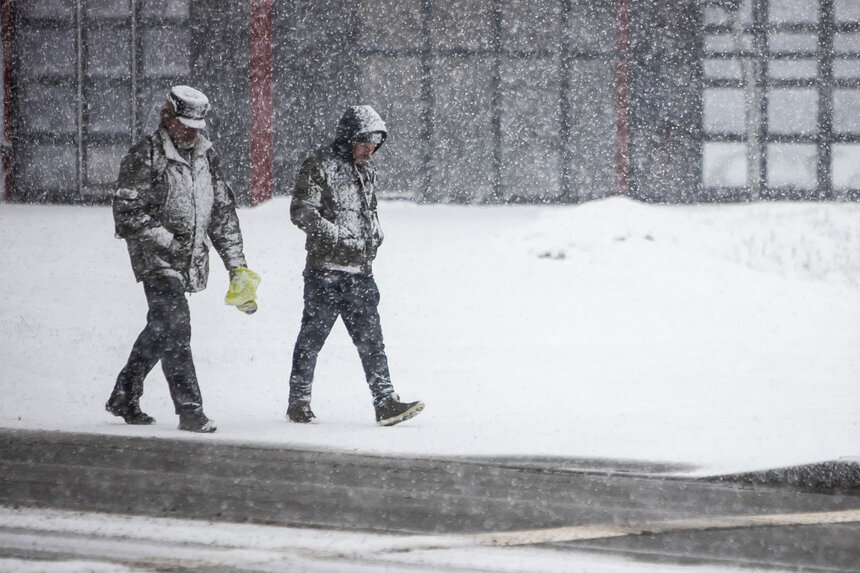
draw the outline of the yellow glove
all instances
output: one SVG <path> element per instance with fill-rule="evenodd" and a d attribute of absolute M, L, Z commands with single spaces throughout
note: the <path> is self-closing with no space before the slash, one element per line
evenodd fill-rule
<path fill-rule="evenodd" d="M 260 276 L 247 268 L 241 267 L 237 267 L 233 272 L 228 291 L 225 297 L 225 303 L 236 307 L 247 314 L 252 314 L 257 311 L 256 296 L 256 290 L 261 280 Z"/>

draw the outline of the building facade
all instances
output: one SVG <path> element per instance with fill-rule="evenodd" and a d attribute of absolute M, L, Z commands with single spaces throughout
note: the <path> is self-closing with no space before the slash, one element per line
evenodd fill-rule
<path fill-rule="evenodd" d="M 498 203 L 575 202 L 619 194 L 657 202 L 730 201 L 773 198 L 829 200 L 860 199 L 860 4 L 854 0 L 614 0 L 379 0 L 342 3 L 314 0 L 261 0 L 270 21 L 271 111 L 254 105 L 252 43 L 260 40 L 252 29 L 249 2 L 240 0 L 3 0 L 5 200 L 96 204 L 107 200 L 123 154 L 135 139 L 155 128 L 164 96 L 171 85 L 185 82 L 206 91 L 214 105 L 209 127 L 240 200 L 250 203 L 252 175 L 260 155 L 251 153 L 262 123 L 252 121 L 252 113 L 271 113 L 271 184 L 275 195 L 290 193 L 298 167 L 308 150 L 328 142 L 343 108 L 353 103 L 371 103 L 387 121 L 391 132 L 380 166 L 386 194 L 428 202 Z"/>

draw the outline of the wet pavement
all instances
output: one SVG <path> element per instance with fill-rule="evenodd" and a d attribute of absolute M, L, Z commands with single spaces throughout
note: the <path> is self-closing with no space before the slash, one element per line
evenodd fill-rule
<path fill-rule="evenodd" d="M 502 459 L 457 459 L 392 457 L 180 439 L 175 440 L 0 429 L 0 506 L 35 507 L 134 515 L 412 535 L 417 549 L 431 550 L 435 547 L 551 545 L 556 551 L 595 552 L 660 563 L 726 565 L 813 571 L 860 571 L 860 493 L 855 489 L 820 492 L 807 487 L 775 487 L 770 484 L 692 479 L 679 474 L 685 467 L 604 460 Z M 20 547 L 7 543 L 0 528 L 0 556 L 22 558 Z"/>

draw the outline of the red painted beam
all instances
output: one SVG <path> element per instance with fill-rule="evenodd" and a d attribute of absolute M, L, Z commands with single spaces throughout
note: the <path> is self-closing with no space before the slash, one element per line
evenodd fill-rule
<path fill-rule="evenodd" d="M 250 11 L 250 106 L 251 110 L 250 127 L 251 178 L 250 189 L 251 205 L 257 205 L 271 198 L 273 194 L 273 108 L 272 89 L 273 67 L 272 36 L 272 0 L 251 0 Z"/>
<path fill-rule="evenodd" d="M 616 192 L 620 195 L 628 195 L 630 184 L 630 161 L 629 142 L 630 138 L 629 95 L 629 71 L 630 23 L 629 0 L 618 0 L 617 11 L 617 35 L 615 85 L 616 145 Z"/>

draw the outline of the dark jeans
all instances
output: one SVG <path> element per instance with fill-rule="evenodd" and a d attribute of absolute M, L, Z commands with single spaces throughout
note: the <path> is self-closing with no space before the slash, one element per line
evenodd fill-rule
<path fill-rule="evenodd" d="M 313 269 L 306 269 L 304 275 L 304 309 L 300 331 L 295 345 L 290 380 L 290 403 L 310 403 L 314 372 L 318 356 L 337 318 L 341 317 L 358 351 L 375 406 L 392 397 L 394 392 L 390 377 L 378 312 L 379 292 L 373 277 L 369 275 Z"/>
<path fill-rule="evenodd" d="M 191 332 L 189 307 L 181 280 L 169 277 L 159 277 L 143 281 L 144 290 L 149 307 L 146 326 L 135 341 L 126 365 L 119 374 L 110 401 L 116 403 L 138 404 L 143 392 L 143 383 L 145 378 L 160 359 L 177 414 L 202 408 L 202 401 L 190 348 Z"/>

